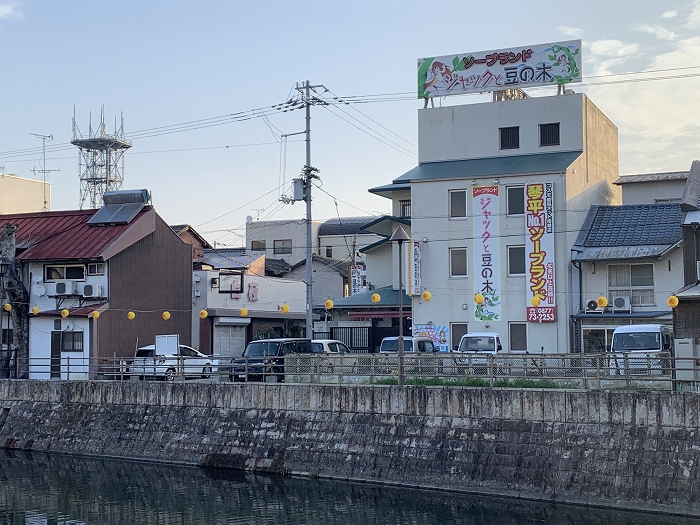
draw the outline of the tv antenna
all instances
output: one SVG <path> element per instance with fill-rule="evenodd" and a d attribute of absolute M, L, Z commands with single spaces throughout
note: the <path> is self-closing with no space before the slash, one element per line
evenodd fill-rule
<path fill-rule="evenodd" d="M 264 211 L 265 211 L 266 208 L 261 208 L 263 209 L 253 209 L 254 212 L 256 212 L 256 220 L 258 220 L 259 222 L 260 217 L 260 213 Z M 250 222 L 249 220 L 248 222 Z"/>
<path fill-rule="evenodd" d="M 42 140 L 42 168 L 38 170 L 34 167 L 31 171 L 33 172 L 35 176 L 39 173 L 42 174 L 43 184 L 43 204 L 42 211 L 48 211 L 47 205 L 46 182 L 46 175 L 51 172 L 57 172 L 61 170 L 55 169 L 47 170 L 46 168 L 45 145 L 47 141 L 53 141 L 53 135 L 44 135 L 33 133 L 29 133 L 32 135 Z"/>

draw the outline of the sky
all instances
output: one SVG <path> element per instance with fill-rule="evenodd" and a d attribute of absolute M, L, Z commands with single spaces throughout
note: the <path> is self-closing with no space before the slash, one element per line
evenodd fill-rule
<path fill-rule="evenodd" d="M 72 117 L 83 135 L 96 126 L 103 107 L 109 134 L 123 115 L 125 136 L 134 143 L 124 157 L 124 189 L 147 188 L 157 211 L 170 224 L 190 224 L 216 247 L 242 245 L 248 215 L 254 220 L 302 219 L 305 203 L 285 204 L 279 201 L 306 162 L 303 136 L 289 135 L 305 130 L 304 110 L 281 112 L 276 106 L 295 96 L 295 84 L 310 80 L 323 98 L 365 101 L 361 103 L 314 106 L 311 111 L 311 164 L 320 170 L 319 189 L 313 189 L 313 220 L 388 213 L 391 201 L 368 193 L 367 188 L 387 184 L 417 164 L 417 113 L 422 104 L 415 96 L 418 58 L 582 39 L 583 82 L 570 87 L 586 94 L 618 126 L 620 174 L 689 170 L 693 159 L 700 159 L 700 0 L 637 1 L 589 0 L 565 4 L 546 1 L 482 3 L 446 0 L 433 4 L 404 0 L 358 0 L 351 2 L 259 0 L 255 2 L 220 0 L 150 2 L 138 0 L 0 1 L 0 65 L 3 78 L 0 105 L 0 171 L 52 183 L 52 210 L 80 208 L 79 153 L 73 145 Z M 489 99 L 480 95 L 446 96 L 442 105 L 483 103 Z M 45 176 L 35 170 L 42 170 L 42 141 L 32 134 L 53 136 L 46 144 Z M 556 88 L 533 89 L 532 96 L 554 95 Z"/>

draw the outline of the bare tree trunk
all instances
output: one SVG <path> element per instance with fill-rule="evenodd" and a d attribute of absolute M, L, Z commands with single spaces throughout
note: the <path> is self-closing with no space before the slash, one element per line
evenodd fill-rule
<path fill-rule="evenodd" d="M 12 307 L 10 314 L 12 322 L 12 346 L 16 350 L 17 368 L 17 378 L 27 379 L 29 368 L 29 344 L 28 339 L 29 325 L 28 321 L 29 313 L 29 294 L 21 279 L 16 266 L 15 256 L 16 250 L 16 235 L 17 227 L 5 222 L 0 233 L 0 259 L 9 265 L 9 269 L 4 275 L 4 286 L 8 301 Z"/>

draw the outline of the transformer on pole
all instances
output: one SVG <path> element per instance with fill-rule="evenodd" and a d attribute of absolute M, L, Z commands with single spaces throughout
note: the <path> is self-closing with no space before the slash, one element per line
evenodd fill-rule
<path fill-rule="evenodd" d="M 116 191 L 121 189 L 123 184 L 124 163 L 123 159 L 125 151 L 133 145 L 125 139 L 123 127 L 123 115 L 121 119 L 121 126 L 117 129 L 115 120 L 115 131 L 113 135 L 107 134 L 104 117 L 104 109 L 102 108 L 99 125 L 94 131 L 90 121 L 88 136 L 84 138 L 78 129 L 75 119 L 75 113 L 73 119 L 73 139 L 71 143 L 80 149 L 80 208 L 82 209 L 86 201 L 91 208 L 101 208 L 103 194 L 107 191 Z"/>

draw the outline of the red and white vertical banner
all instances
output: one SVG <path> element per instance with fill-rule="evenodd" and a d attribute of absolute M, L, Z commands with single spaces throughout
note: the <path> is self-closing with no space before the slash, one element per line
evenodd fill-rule
<path fill-rule="evenodd" d="M 498 237 L 499 229 L 498 217 L 499 211 L 499 186 L 472 187 L 473 205 L 473 216 L 474 242 L 473 246 L 474 258 L 474 293 L 483 295 L 483 301 L 475 306 L 474 316 L 477 321 L 496 321 L 501 319 L 501 310 L 499 260 L 499 241 Z"/>
<path fill-rule="evenodd" d="M 526 263 L 526 270 L 528 290 L 527 296 L 527 320 L 533 322 L 556 322 L 555 281 L 554 227 L 553 181 L 544 182 L 527 184 L 525 193 L 526 201 L 526 252 L 528 256 Z"/>
<path fill-rule="evenodd" d="M 420 242 L 416 241 L 410 241 L 406 243 L 408 249 L 407 260 L 407 295 L 412 296 L 416 296 L 421 294 L 421 253 Z"/>

